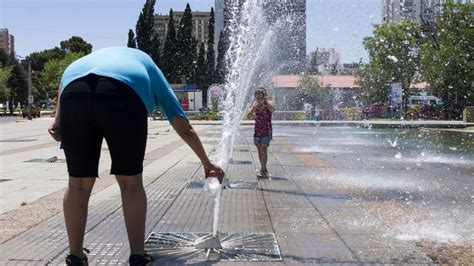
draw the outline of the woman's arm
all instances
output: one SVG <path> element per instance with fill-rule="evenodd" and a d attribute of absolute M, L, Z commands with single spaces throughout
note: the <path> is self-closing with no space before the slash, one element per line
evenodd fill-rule
<path fill-rule="evenodd" d="M 172 124 L 173 127 L 181 138 L 190 146 L 193 151 L 198 157 L 203 165 L 205 172 L 206 176 L 211 170 L 215 171 L 218 179 L 222 183 L 224 176 L 224 171 L 218 166 L 212 163 L 209 159 L 196 132 L 194 130 L 187 119 L 179 116 L 178 116 L 173 119 Z"/>
<path fill-rule="evenodd" d="M 61 89 L 61 85 L 59 85 L 58 92 L 56 108 L 55 119 L 53 123 L 48 130 L 49 134 L 51 135 L 53 139 L 59 142 L 61 141 L 60 121 L 60 101 Z"/>
<path fill-rule="evenodd" d="M 256 111 L 257 108 L 259 104 L 256 100 L 252 105 L 248 112 L 247 113 L 247 119 L 253 119 L 253 116 Z"/>

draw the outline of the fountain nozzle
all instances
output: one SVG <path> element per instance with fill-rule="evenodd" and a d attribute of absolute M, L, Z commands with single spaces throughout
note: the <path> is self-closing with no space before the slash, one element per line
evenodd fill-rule
<path fill-rule="evenodd" d="M 220 242 L 219 233 L 218 231 L 216 236 L 211 235 L 213 234 L 207 235 L 197 240 L 194 246 L 197 248 L 202 249 L 222 249 L 221 240 Z"/>

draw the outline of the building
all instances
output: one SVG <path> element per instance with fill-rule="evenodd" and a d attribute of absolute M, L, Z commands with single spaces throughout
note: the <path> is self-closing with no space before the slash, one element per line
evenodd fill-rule
<path fill-rule="evenodd" d="M 263 14 L 271 27 L 275 30 L 275 39 L 274 43 L 277 44 L 273 53 L 275 57 L 275 64 L 280 68 L 279 72 L 283 74 L 295 74 L 301 72 L 306 63 L 306 0 L 256 0 L 263 8 Z M 223 30 L 230 26 L 230 21 L 238 22 L 241 14 L 238 14 L 239 7 L 243 4 L 244 0 L 215 0 L 216 14 L 216 37 Z M 286 22 L 283 26 L 282 21 Z M 237 13 L 232 14 L 232 11 Z"/>
<path fill-rule="evenodd" d="M 310 54 L 309 64 L 309 68 L 311 73 L 320 74 L 333 74 L 333 75 L 341 73 L 343 69 L 341 62 L 340 54 L 336 52 L 334 48 L 327 49 L 323 48 L 322 49 L 318 49 Z"/>
<path fill-rule="evenodd" d="M 296 75 L 281 75 L 273 77 L 272 81 L 272 90 L 274 91 L 274 95 L 273 99 L 279 111 L 292 111 L 303 110 L 304 103 L 301 100 L 301 91 L 299 90 L 300 82 L 300 76 Z M 311 76 L 320 82 L 322 87 L 327 87 L 331 89 L 331 95 L 344 103 L 341 107 L 354 106 L 354 96 L 358 97 L 360 94 L 360 89 L 356 82 L 356 77 L 351 75 L 316 75 Z"/>
<path fill-rule="evenodd" d="M 199 43 L 204 43 L 207 50 L 208 35 L 209 33 L 209 28 L 210 12 L 192 12 L 193 22 L 193 35 L 197 42 L 199 47 Z M 169 14 L 165 15 L 160 14 L 155 16 L 155 30 L 158 35 L 161 42 L 163 43 L 166 38 L 166 34 L 168 30 L 169 18 Z M 173 17 L 174 19 L 176 32 L 178 32 L 179 24 L 180 21 L 183 16 L 184 12 L 173 12 Z"/>
<path fill-rule="evenodd" d="M 421 24 L 429 23 L 435 20 L 435 18 L 439 16 L 441 12 L 442 0 L 382 0 L 382 19 L 383 23 L 395 22 L 399 22 L 402 20 L 410 20 L 415 21 Z"/>
<path fill-rule="evenodd" d="M 7 54 L 13 54 L 15 53 L 15 49 L 14 36 L 10 34 L 7 28 L 0 28 L 0 48 L 4 50 Z"/>
<path fill-rule="evenodd" d="M 215 43 L 214 48 L 215 46 L 215 54 L 217 55 L 218 42 L 219 40 L 220 34 L 224 29 L 224 14 L 225 0 L 215 0 L 215 33 L 214 37 Z"/>
<path fill-rule="evenodd" d="M 354 75 L 356 71 L 357 71 L 360 66 L 360 64 L 358 63 L 344 63 L 342 67 L 342 75 Z"/>
<path fill-rule="evenodd" d="M 318 80 L 322 87 L 326 87 L 330 89 L 330 94 L 332 98 L 332 103 L 342 108 L 349 107 L 360 107 L 361 102 L 359 101 L 362 92 L 360 87 L 357 83 L 357 77 L 353 75 L 312 75 L 312 77 Z M 271 96 L 276 106 L 279 111 L 292 111 L 303 110 L 304 103 L 302 102 L 301 91 L 299 90 L 300 82 L 300 76 L 296 75 L 279 75 L 274 77 L 273 76 L 271 90 L 273 92 Z M 427 82 L 415 83 L 411 85 L 412 90 L 420 92 L 425 91 L 428 86 Z M 332 104 L 329 101 L 328 104 Z"/>

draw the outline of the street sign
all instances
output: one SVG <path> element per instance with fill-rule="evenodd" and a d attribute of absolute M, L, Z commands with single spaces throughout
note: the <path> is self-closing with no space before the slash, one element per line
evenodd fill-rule
<path fill-rule="evenodd" d="M 28 98 L 28 104 L 33 104 L 34 103 L 34 99 L 33 95 L 29 95 Z"/>
<path fill-rule="evenodd" d="M 402 103 L 402 84 L 400 83 L 393 83 L 390 85 L 391 89 L 391 95 L 392 105 L 397 105 Z"/>

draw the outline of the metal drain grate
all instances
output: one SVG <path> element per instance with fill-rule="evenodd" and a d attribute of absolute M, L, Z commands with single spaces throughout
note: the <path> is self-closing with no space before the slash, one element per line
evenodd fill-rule
<path fill-rule="evenodd" d="M 196 189 L 200 189 L 204 187 L 204 180 L 192 180 L 188 183 L 187 188 Z"/>
<path fill-rule="evenodd" d="M 282 259 L 280 250 L 274 234 L 272 233 L 235 233 L 229 234 L 225 233 L 219 234 L 219 237 L 222 248 L 215 249 L 201 248 L 196 247 L 200 240 L 212 237 L 212 234 L 206 233 L 191 233 L 187 232 L 177 233 L 158 233 L 152 232 L 145 242 L 145 250 L 159 261 L 180 262 L 229 261 L 241 261 L 262 262 L 281 261 Z"/>
<path fill-rule="evenodd" d="M 30 142 L 38 140 L 36 139 L 9 139 L 5 140 L 0 140 L 0 142 Z"/>
<path fill-rule="evenodd" d="M 252 161 L 240 160 L 232 160 L 232 159 L 228 162 L 231 164 L 252 164 Z"/>
<path fill-rule="evenodd" d="M 249 149 L 235 149 L 232 151 L 239 152 L 249 152 Z"/>
<path fill-rule="evenodd" d="M 37 159 L 33 159 L 25 161 L 22 162 L 29 163 L 66 163 L 66 160 L 64 159 L 59 159 L 55 156 L 52 157 L 44 159 L 39 158 Z"/>
<path fill-rule="evenodd" d="M 225 182 L 224 180 L 224 186 L 233 189 L 252 189 L 256 190 L 260 188 L 259 182 L 249 181 L 244 181 L 241 180 L 237 181 L 231 181 Z"/>
<path fill-rule="evenodd" d="M 237 189 L 253 189 L 255 190 L 260 188 L 260 186 L 258 182 L 246 181 L 241 181 L 243 180 L 237 181 L 228 181 L 226 178 L 223 183 L 224 187 L 224 188 Z M 194 189 L 202 189 L 204 186 L 204 182 L 203 178 L 198 180 L 192 180 L 188 183 L 187 188 Z"/>

